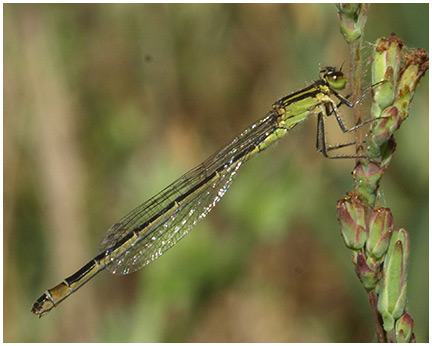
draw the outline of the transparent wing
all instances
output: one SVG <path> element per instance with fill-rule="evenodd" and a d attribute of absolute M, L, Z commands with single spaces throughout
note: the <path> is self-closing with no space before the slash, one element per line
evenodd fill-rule
<path fill-rule="evenodd" d="M 202 163 L 187 173 L 156 195 L 132 211 L 121 219 L 109 229 L 99 247 L 99 253 L 105 252 L 108 257 L 107 268 L 112 274 L 127 274 L 137 270 L 155 260 L 185 236 L 200 220 L 204 218 L 219 201 L 230 186 L 240 167 L 249 157 L 248 153 L 267 138 L 277 128 L 277 115 L 273 112 L 269 112 L 266 116 L 249 127 L 227 145 Z M 131 245 L 119 252 L 114 250 L 112 255 L 110 249 L 117 248 L 119 242 L 131 232 L 141 232 L 139 236 Z M 156 220 L 148 225 L 148 220 Z"/>

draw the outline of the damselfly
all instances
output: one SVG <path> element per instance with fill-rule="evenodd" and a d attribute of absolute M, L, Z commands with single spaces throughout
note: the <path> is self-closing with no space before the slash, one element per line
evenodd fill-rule
<path fill-rule="evenodd" d="M 343 132 L 356 130 L 360 125 L 347 130 L 338 113 L 338 106 L 331 96 L 336 97 L 340 103 L 351 107 L 355 106 L 336 91 L 345 88 L 346 80 L 342 72 L 332 67 L 326 67 L 320 71 L 320 79 L 309 86 L 277 101 L 270 112 L 250 126 L 228 144 L 205 161 L 178 179 L 159 193 L 123 217 L 109 229 L 98 249 L 98 255 L 71 276 L 53 288 L 46 291 L 34 304 L 31 311 L 36 315 L 43 316 L 101 271 L 105 268 L 114 274 L 128 274 L 137 270 L 157 259 L 181 239 L 206 216 L 225 194 L 241 166 L 251 158 L 284 136 L 288 131 L 311 115 L 318 115 L 318 125 L 317 148 L 324 156 L 329 157 L 328 151 L 335 148 L 328 147 L 325 140 L 324 119 L 325 115 L 334 115 Z M 352 158 L 358 156 L 335 156 L 337 157 Z"/>

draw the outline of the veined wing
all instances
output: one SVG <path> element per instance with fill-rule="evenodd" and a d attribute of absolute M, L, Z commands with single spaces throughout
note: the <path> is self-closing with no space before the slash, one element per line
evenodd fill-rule
<path fill-rule="evenodd" d="M 228 144 L 205 161 L 178 179 L 166 188 L 122 218 L 109 229 L 99 247 L 99 252 L 106 254 L 106 267 L 112 274 L 127 274 L 137 270 L 155 260 L 173 246 L 189 232 L 200 220 L 204 218 L 219 201 L 228 189 L 242 164 L 251 156 L 251 152 L 279 127 L 277 121 L 278 115 L 272 110 L 267 115 L 250 126 Z"/>

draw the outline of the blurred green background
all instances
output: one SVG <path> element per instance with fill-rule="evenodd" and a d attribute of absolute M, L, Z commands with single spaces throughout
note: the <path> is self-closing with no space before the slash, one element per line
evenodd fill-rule
<path fill-rule="evenodd" d="M 226 197 L 192 233 L 159 260 L 140 271 L 123 277 L 103 272 L 41 320 L 29 313 L 34 300 L 91 259 L 110 225 L 204 159 L 269 110 L 273 102 L 317 79 L 319 66 L 334 65 L 348 67 L 347 45 L 339 32 L 336 10 L 333 4 L 229 5 L 225 4 L 115 5 L 65 5 L 5 4 L 4 15 L 4 341 L 15 342 L 162 342 L 330 342 L 363 342 L 375 339 L 368 299 L 353 270 L 350 251 L 343 244 L 337 224 L 335 206 L 338 199 L 352 188 L 353 160 L 327 160 L 315 152 L 315 119 L 304 122 L 276 145 L 245 165 Z M 428 74 L 419 87 L 410 116 L 397 134 L 398 150 L 382 183 L 381 203 L 393 210 L 396 227 L 404 227 L 410 232 L 412 251 L 409 276 L 409 301 L 418 342 L 428 339 Z M 371 5 L 366 32 L 367 42 L 395 31 L 409 46 L 428 49 L 428 5 Z M 327 133 L 334 144 L 348 141 L 331 127 Z M 344 111 L 347 124 L 353 113 Z"/>

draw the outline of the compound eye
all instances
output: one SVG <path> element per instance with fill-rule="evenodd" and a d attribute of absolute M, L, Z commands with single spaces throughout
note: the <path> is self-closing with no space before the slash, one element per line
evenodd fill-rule
<path fill-rule="evenodd" d="M 336 71 L 332 71 L 331 74 L 327 74 L 327 79 L 329 84 L 333 89 L 340 90 L 344 88 L 346 83 L 346 79 L 342 72 Z"/>

